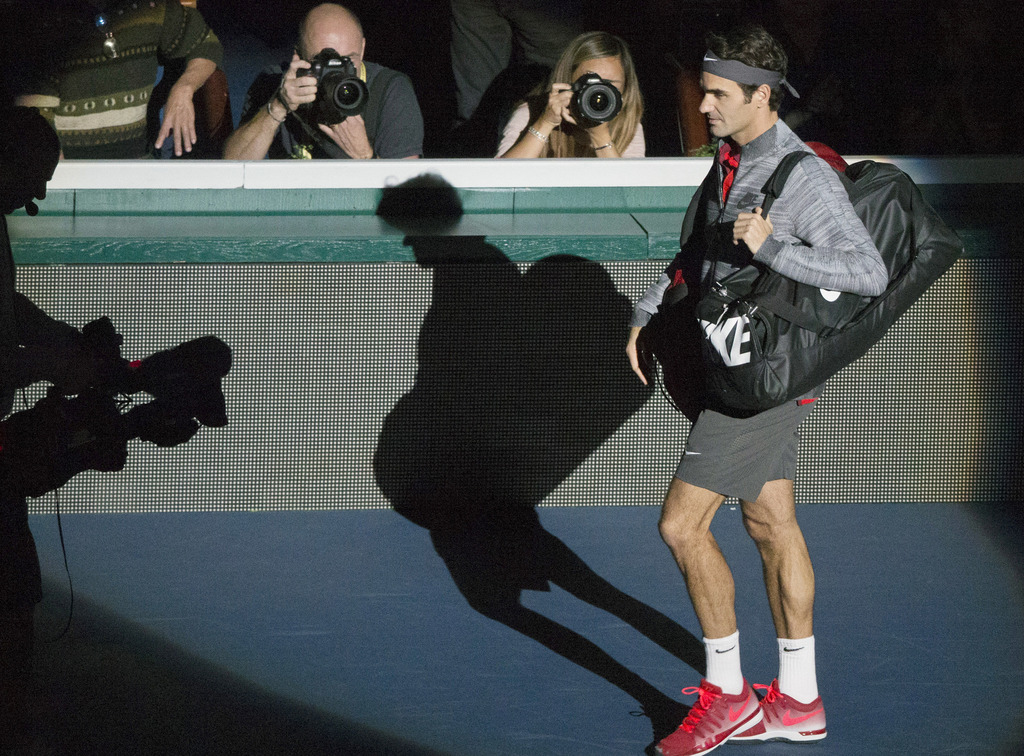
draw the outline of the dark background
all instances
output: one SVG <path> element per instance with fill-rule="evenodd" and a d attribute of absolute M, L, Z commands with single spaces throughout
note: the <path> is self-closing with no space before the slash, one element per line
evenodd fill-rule
<path fill-rule="evenodd" d="M 649 157 L 682 155 L 676 104 L 676 77 L 680 64 L 693 65 L 702 55 L 707 30 L 725 28 L 740 20 L 758 20 L 783 42 L 790 56 L 790 79 L 803 97 L 783 103 L 783 115 L 801 122 L 795 129 L 803 139 L 825 141 L 843 154 L 938 154 L 1021 153 L 1013 129 L 1021 117 L 1019 61 L 1022 24 L 1017 6 L 1004 0 L 905 0 L 899 3 L 877 0 L 641 0 L 637 2 L 587 0 L 590 26 L 624 36 L 635 58 L 646 103 L 645 128 Z M 454 119 L 455 96 L 449 56 L 450 12 L 447 0 L 353 0 L 347 5 L 359 15 L 366 31 L 368 59 L 405 72 L 412 78 L 426 123 L 426 157 L 447 157 L 474 153 L 449 129 Z M 236 122 L 248 84 L 263 66 L 289 57 L 300 20 L 316 0 L 199 0 L 199 9 L 224 43 L 226 68 Z M 16 90 L 16 80 L 28 59 L 34 31 L 54 15 L 88 12 L 88 0 L 0 1 L 5 20 L 2 59 L 7 93 Z"/>

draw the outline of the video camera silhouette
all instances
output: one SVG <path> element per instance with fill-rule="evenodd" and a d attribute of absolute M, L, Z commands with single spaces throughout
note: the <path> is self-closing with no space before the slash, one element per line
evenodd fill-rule
<path fill-rule="evenodd" d="M 5 482 L 23 496 L 37 497 L 56 489 L 84 470 L 120 471 L 127 461 L 127 442 L 135 437 L 162 447 L 176 446 L 193 438 L 200 426 L 221 427 L 228 425 L 222 381 L 232 366 L 231 348 L 216 336 L 204 336 L 133 362 L 121 356 L 123 338 L 105 316 L 82 327 L 82 347 L 92 361 L 94 376 L 87 387 L 72 394 L 54 384 L 33 407 L 13 414 L 0 424 L 0 464 Z M 129 396 L 148 393 L 151 400 L 136 404 Z"/>

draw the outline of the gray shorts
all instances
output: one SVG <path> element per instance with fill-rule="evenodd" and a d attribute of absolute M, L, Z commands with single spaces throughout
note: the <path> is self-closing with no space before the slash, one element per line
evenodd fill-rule
<path fill-rule="evenodd" d="M 709 410 L 702 411 L 692 428 L 675 476 L 687 483 L 727 496 L 754 502 L 766 482 L 781 479 L 794 479 L 799 441 L 799 425 L 810 413 L 817 402 L 806 400 L 795 400 L 747 418 L 734 418 Z"/>

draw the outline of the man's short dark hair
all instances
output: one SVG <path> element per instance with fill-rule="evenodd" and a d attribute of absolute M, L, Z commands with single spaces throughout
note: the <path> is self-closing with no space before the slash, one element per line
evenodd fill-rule
<path fill-rule="evenodd" d="M 724 34 L 710 33 L 707 39 L 707 47 L 721 59 L 738 61 L 747 65 L 780 73 L 784 79 L 788 70 L 788 58 L 780 43 L 761 26 L 754 24 L 748 24 L 736 28 Z M 782 86 L 772 88 L 768 106 L 773 111 L 777 111 L 781 102 L 783 94 Z M 739 84 L 748 102 L 758 87 L 754 85 Z"/>

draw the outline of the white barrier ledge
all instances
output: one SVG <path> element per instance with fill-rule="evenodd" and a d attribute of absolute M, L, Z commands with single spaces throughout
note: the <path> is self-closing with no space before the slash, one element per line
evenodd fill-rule
<path fill-rule="evenodd" d="M 317 161 L 155 161 L 61 161 L 48 187 L 52 189 L 237 189 L 341 188 L 374 189 L 392 186 L 424 173 L 439 175 L 457 188 L 697 186 L 710 166 L 710 158 L 647 158 L 614 160 L 582 159 L 507 160 L 487 159 L 431 160 Z M 867 158 L 895 164 L 920 184 L 968 184 L 1021 183 L 1024 172 L 1024 158 L 1006 158 L 997 156 L 961 157 L 850 156 L 848 162 Z"/>

